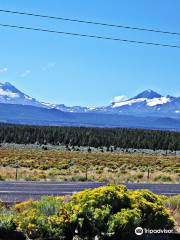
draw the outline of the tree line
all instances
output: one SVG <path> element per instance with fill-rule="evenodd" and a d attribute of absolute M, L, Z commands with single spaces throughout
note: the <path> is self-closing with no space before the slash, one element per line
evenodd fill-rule
<path fill-rule="evenodd" d="M 148 149 L 160 149 L 176 151 L 176 150 L 180 150 L 180 132 L 164 131 L 154 130 L 136 129 L 114 128 L 99 128 L 77 127 L 66 127 L 44 126 L 15 125 L 7 124 L 0 124 L 0 143 L 6 143 L 29 144 L 39 144 L 43 145 L 50 144 L 56 145 L 77 146 L 88 146 L 97 148 L 104 146 L 108 148 L 112 146 L 115 147 L 125 148 Z"/>

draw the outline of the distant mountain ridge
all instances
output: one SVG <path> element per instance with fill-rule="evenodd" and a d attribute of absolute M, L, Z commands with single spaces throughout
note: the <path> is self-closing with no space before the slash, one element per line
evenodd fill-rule
<path fill-rule="evenodd" d="M 169 130 L 180 131 L 180 119 L 160 117 L 145 117 L 126 115 L 110 114 L 88 113 L 79 113 L 63 112 L 59 110 L 55 109 L 49 109 L 27 105 L 5 104 L 0 104 L 0 123 L 9 123 L 22 124 L 35 125 L 58 126 L 81 126 L 88 127 L 123 128 L 139 128 L 152 129 Z"/>
<path fill-rule="evenodd" d="M 85 113 L 96 113 L 115 114 L 149 116 L 168 117 L 170 116 L 176 118 L 180 118 L 180 97 L 175 97 L 168 95 L 164 96 L 150 89 L 144 91 L 140 93 L 134 97 L 126 100 L 119 100 L 110 104 L 111 105 L 100 107 L 90 107 L 74 106 L 70 107 L 63 104 L 54 104 L 41 102 L 36 99 L 29 96 L 25 94 L 19 90 L 11 84 L 7 82 L 0 82 L 0 103 L 11 104 L 29 105 L 39 107 L 50 109 L 56 109 L 64 112 Z"/>

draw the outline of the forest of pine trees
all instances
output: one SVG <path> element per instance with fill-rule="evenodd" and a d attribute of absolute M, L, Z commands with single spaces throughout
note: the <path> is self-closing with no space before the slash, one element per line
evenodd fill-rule
<path fill-rule="evenodd" d="M 180 150 L 180 133 L 178 132 L 165 131 L 151 130 L 135 129 L 113 128 L 96 128 L 74 127 L 60 127 L 38 126 L 0 124 L 0 143 L 6 143 L 29 144 L 45 144 L 77 146 L 81 146 L 100 147 L 104 146 L 108 148 L 111 146 L 123 148 L 150 149 L 156 150 L 157 149 L 168 149 L 173 151 Z"/>

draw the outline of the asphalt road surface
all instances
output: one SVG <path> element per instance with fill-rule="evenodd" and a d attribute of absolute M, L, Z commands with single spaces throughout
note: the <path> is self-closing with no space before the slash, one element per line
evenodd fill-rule
<path fill-rule="evenodd" d="M 14 202 L 19 202 L 24 201 L 28 199 L 39 199 L 45 195 L 54 196 L 67 195 L 71 195 L 75 193 L 88 188 L 90 189 L 106 185 L 106 183 L 94 182 L 24 182 L 16 181 L 18 182 L 8 181 L 0 181 L 0 199 L 4 201 L 9 203 Z M 147 184 L 133 183 L 127 183 L 126 186 L 130 189 L 148 189 L 157 194 L 172 195 L 180 194 L 180 184 L 151 184 L 145 183 Z"/>

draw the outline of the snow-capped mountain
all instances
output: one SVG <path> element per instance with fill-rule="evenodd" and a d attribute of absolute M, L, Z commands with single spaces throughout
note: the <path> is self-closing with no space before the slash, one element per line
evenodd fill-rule
<path fill-rule="evenodd" d="M 135 95 L 134 99 L 138 99 L 142 98 L 149 99 L 160 98 L 163 96 L 158 93 L 150 89 L 147 90 L 142 92 L 136 96 Z"/>
<path fill-rule="evenodd" d="M 111 108 L 116 108 L 116 109 L 123 106 L 131 106 L 136 105 L 140 103 L 142 103 L 146 105 L 146 106 L 153 107 L 159 105 L 165 104 L 173 100 L 174 98 L 175 97 L 171 97 L 167 96 L 165 97 L 157 93 L 152 90 L 148 90 L 144 91 L 133 98 L 128 99 L 128 100 L 116 102 L 112 102 Z"/>
<path fill-rule="evenodd" d="M 153 107 L 154 106 L 164 104 L 171 101 L 174 98 L 169 96 L 165 97 L 157 93 L 152 90 L 146 90 L 136 96 L 135 97 L 125 101 L 116 102 L 112 104 L 112 108 L 116 108 L 121 106 L 130 105 L 142 102 L 145 102 L 147 106 Z"/>
<path fill-rule="evenodd" d="M 34 98 L 31 98 L 31 97 L 25 94 L 20 91 L 15 87 L 11 84 L 7 82 L 0 82 L 0 103 L 13 104 L 28 105 L 37 106 L 41 107 L 39 106 L 43 105 Z"/>
<path fill-rule="evenodd" d="M 91 113 L 108 114 L 112 114 L 140 116 L 150 116 L 167 117 L 171 117 L 180 118 L 180 97 L 175 97 L 168 95 L 164 96 L 152 90 L 148 90 L 144 91 L 132 98 L 126 100 L 122 97 L 115 97 L 116 101 L 112 102 L 110 105 L 102 107 L 90 107 L 74 106 L 70 107 L 63 104 L 54 104 L 41 102 L 27 95 L 20 91 L 15 87 L 11 84 L 7 82 L 0 82 L 0 103 L 8 104 L 12 104 L 29 105 L 49 109 L 54 109 L 59 110 L 63 112 L 80 113 Z"/>
<path fill-rule="evenodd" d="M 35 99 L 25 94 L 8 82 L 0 82 L 0 103 L 11 104 L 29 105 L 33 106 L 46 108 L 51 109 L 56 109 L 65 112 L 88 112 L 90 109 L 87 107 L 76 106 L 70 107 L 66 106 L 63 104 L 54 104 L 42 102 Z"/>
<path fill-rule="evenodd" d="M 127 114 L 144 115 L 164 115 L 169 116 L 180 117 L 180 98 L 177 98 L 169 95 L 165 96 L 163 96 L 158 93 L 157 93 L 152 90 L 146 90 L 134 97 L 124 101 L 112 102 L 112 104 L 107 108 L 110 112 Z M 172 115 L 167 115 L 170 114 Z"/>

